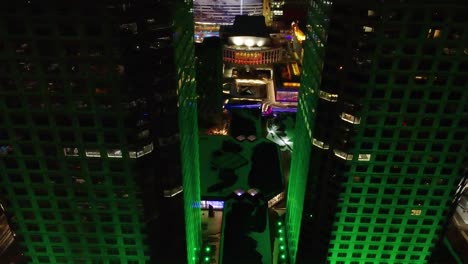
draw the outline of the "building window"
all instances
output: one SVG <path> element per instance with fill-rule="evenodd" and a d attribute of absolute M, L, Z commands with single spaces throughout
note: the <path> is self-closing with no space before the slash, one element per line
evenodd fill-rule
<path fill-rule="evenodd" d="M 64 155 L 67 156 L 79 156 L 79 152 L 77 148 L 65 148 L 63 149 L 64 151 Z"/>
<path fill-rule="evenodd" d="M 427 38 L 429 39 L 432 38 L 439 38 L 441 35 L 441 30 L 439 29 L 434 29 L 432 28 L 428 30 Z"/>
<path fill-rule="evenodd" d="M 173 197 L 182 192 L 183 191 L 183 187 L 181 186 L 179 186 L 168 190 L 164 190 L 164 197 Z"/>
<path fill-rule="evenodd" d="M 342 151 L 338 150 L 334 150 L 334 155 L 338 157 L 345 160 L 351 160 L 353 159 L 353 155 L 352 154 L 348 154 Z M 361 161 L 370 161 L 371 157 L 371 154 L 359 154 L 358 156 L 358 160 Z"/>
<path fill-rule="evenodd" d="M 359 154 L 358 159 L 360 161 L 370 161 L 371 157 L 371 155 L 369 154 Z"/>
<path fill-rule="evenodd" d="M 345 113 L 343 112 L 340 116 L 341 119 L 349 123 L 354 124 L 360 124 L 360 117 L 356 117 L 350 114 Z"/>
<path fill-rule="evenodd" d="M 130 151 L 129 153 L 129 157 L 132 158 L 137 158 L 145 155 L 152 152 L 154 147 L 153 148 L 153 143 L 151 143 L 145 146 L 141 149 L 137 151 Z"/>
<path fill-rule="evenodd" d="M 347 160 L 352 160 L 353 156 L 352 154 L 348 154 L 342 151 L 338 150 L 334 150 L 334 152 L 335 156 L 336 156 L 342 159 Z"/>
<path fill-rule="evenodd" d="M 100 150 L 96 150 L 92 149 L 94 150 L 85 150 L 86 157 L 101 157 L 101 155 L 99 151 Z"/>
<path fill-rule="evenodd" d="M 322 149 L 329 149 L 329 145 L 325 143 L 314 138 L 313 139 L 313 145 L 314 145 Z"/>
<path fill-rule="evenodd" d="M 111 158 L 122 158 L 122 151 L 118 149 L 109 149 L 111 150 L 107 150 L 107 156 Z"/>
<path fill-rule="evenodd" d="M 366 32 L 373 32 L 374 30 L 374 28 L 372 27 L 367 26 L 363 26 L 363 31 Z"/>
<path fill-rule="evenodd" d="M 319 97 L 325 100 L 332 102 L 336 102 L 338 97 L 338 94 L 333 94 L 322 91 L 319 91 Z"/>
<path fill-rule="evenodd" d="M 411 215 L 413 215 L 417 216 L 421 215 L 421 213 L 422 211 L 418 209 L 414 209 L 412 210 L 411 211 Z"/>

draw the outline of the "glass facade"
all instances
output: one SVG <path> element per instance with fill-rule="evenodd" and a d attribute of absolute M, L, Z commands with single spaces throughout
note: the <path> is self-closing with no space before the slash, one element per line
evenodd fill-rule
<path fill-rule="evenodd" d="M 358 4 L 345 1 L 312 1 L 304 57 L 304 70 L 301 86 L 302 92 L 307 84 L 315 86 L 317 82 L 307 80 L 309 73 L 317 70 L 313 76 L 321 76 L 320 97 L 315 107 L 306 107 L 316 110 L 315 125 L 309 129 L 316 143 L 311 148 L 310 161 L 294 160 L 307 155 L 293 153 L 289 197 L 303 193 L 294 191 L 293 178 L 306 173 L 295 174 L 295 164 L 304 163 L 309 168 L 297 262 L 304 263 L 313 257 L 324 263 L 427 263 L 444 230 L 467 158 L 466 153 L 468 139 L 466 135 L 468 106 L 466 88 L 468 77 L 466 69 L 468 58 L 466 43 L 468 21 L 462 13 L 467 11 L 464 1 L 424 2 L 420 1 L 383 3 L 363 2 Z M 300 98 L 296 129 L 303 130 L 308 122 L 302 113 L 308 101 Z M 324 54 L 324 60 L 317 59 L 316 54 Z M 288 227 L 295 230 L 297 220 Z M 309 96 L 310 100 L 316 100 L 316 93 Z M 295 250 L 290 245 L 291 257 Z M 299 199 L 294 197 L 291 204 Z"/>

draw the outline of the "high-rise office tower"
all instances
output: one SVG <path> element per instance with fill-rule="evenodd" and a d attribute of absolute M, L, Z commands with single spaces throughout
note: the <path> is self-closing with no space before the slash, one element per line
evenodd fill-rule
<path fill-rule="evenodd" d="M 201 242 L 199 208 L 198 161 L 195 77 L 193 62 L 193 20 L 190 13 L 191 1 L 75 1 L 69 2 L 32 0 L 3 3 L 0 13 L 0 196 L 13 217 L 11 223 L 30 263 L 139 263 L 158 262 L 158 254 L 165 254 L 152 246 L 164 237 L 155 226 L 183 213 L 168 212 L 164 203 L 172 204 L 176 198 L 182 203 L 179 193 L 183 182 L 187 236 L 188 257 L 193 260 Z M 186 255 L 178 253 L 173 256 L 178 262 L 185 261 Z M 181 160 L 180 155 L 190 156 Z"/>
<path fill-rule="evenodd" d="M 220 26 L 225 25 L 233 25 L 236 16 L 243 15 L 255 16 L 262 15 L 264 11 L 263 8 L 263 0 L 213 0 L 215 1 L 207 0 L 193 0 L 193 13 L 195 24 L 195 41 L 199 43 L 203 42 L 203 37 L 220 36 Z"/>
<path fill-rule="evenodd" d="M 427 263 L 439 238 L 443 233 L 464 167 L 467 163 L 468 92 L 467 88 L 468 72 L 468 20 L 466 14 L 468 7 L 466 1 L 327 1 L 310 1 L 299 103 L 287 205 L 288 210 L 286 219 L 292 263 L 348 263 Z"/>

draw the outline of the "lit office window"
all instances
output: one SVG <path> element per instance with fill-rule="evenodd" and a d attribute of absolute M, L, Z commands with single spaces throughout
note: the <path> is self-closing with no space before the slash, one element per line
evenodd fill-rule
<path fill-rule="evenodd" d="M 153 151 L 153 143 L 151 143 L 145 146 L 143 146 L 143 148 L 141 150 L 137 151 L 136 156 L 139 157 L 143 156 Z"/>
<path fill-rule="evenodd" d="M 107 156 L 111 158 L 122 158 L 122 151 L 118 149 L 109 149 L 111 150 L 107 150 Z"/>
<path fill-rule="evenodd" d="M 421 213 L 422 211 L 418 209 L 414 209 L 412 210 L 411 211 L 411 215 L 413 215 L 417 216 L 421 215 Z"/>
<path fill-rule="evenodd" d="M 129 151 L 129 157 L 132 158 L 138 158 L 147 154 L 151 153 L 153 151 L 154 147 L 152 141 L 151 143 L 147 145 L 142 147 L 142 148 L 137 151 Z"/>
<path fill-rule="evenodd" d="M 285 193 L 283 192 L 280 193 L 268 201 L 268 207 L 271 208 L 271 207 L 279 202 L 285 198 Z"/>
<path fill-rule="evenodd" d="M 353 158 L 353 154 L 349 154 L 339 150 L 334 150 L 334 155 L 338 157 L 345 160 L 352 160 Z M 371 157 L 371 155 L 369 154 L 359 154 L 358 157 L 358 161 L 370 161 Z"/>
<path fill-rule="evenodd" d="M 332 102 L 337 102 L 338 94 L 333 94 L 322 91 L 319 91 L 319 97 L 325 100 Z"/>
<path fill-rule="evenodd" d="M 279 15 L 283 15 L 283 11 L 281 10 L 273 10 L 273 14 L 276 15 L 281 16 Z"/>
<path fill-rule="evenodd" d="M 439 38 L 441 34 L 441 30 L 439 29 L 432 29 L 432 28 L 428 30 L 427 38 L 429 39 L 430 38 Z"/>
<path fill-rule="evenodd" d="M 363 26 L 363 31 L 366 32 L 373 32 L 374 30 L 374 28 L 372 27 L 367 26 Z"/>
<path fill-rule="evenodd" d="M 358 117 L 356 117 L 350 114 L 344 113 L 343 112 L 340 116 L 341 119 L 349 123 L 354 124 L 360 124 L 360 118 Z"/>
<path fill-rule="evenodd" d="M 86 157 L 101 157 L 101 155 L 99 151 L 100 150 L 96 150 L 92 149 L 94 150 L 85 150 Z"/>
<path fill-rule="evenodd" d="M 324 143 L 324 142 L 318 140 L 314 138 L 313 139 L 313 143 L 312 141 L 313 145 L 314 145 L 322 149 L 329 149 L 329 145 Z"/>
<path fill-rule="evenodd" d="M 360 161 L 370 161 L 371 157 L 371 155 L 369 154 L 359 154 L 358 159 Z"/>
<path fill-rule="evenodd" d="M 413 78 L 418 81 L 422 80 L 426 80 L 429 78 L 426 76 L 421 75 L 417 75 Z"/>

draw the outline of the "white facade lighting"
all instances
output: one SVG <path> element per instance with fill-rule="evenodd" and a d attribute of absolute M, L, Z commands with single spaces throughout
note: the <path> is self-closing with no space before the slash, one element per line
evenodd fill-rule
<path fill-rule="evenodd" d="M 333 94 L 322 91 L 319 91 L 319 97 L 322 99 L 332 102 L 337 102 L 338 94 Z"/>
<path fill-rule="evenodd" d="M 246 39 L 244 42 L 244 44 L 248 47 L 253 47 L 255 45 L 255 41 L 252 39 Z"/>
<path fill-rule="evenodd" d="M 235 45 L 240 46 L 244 44 L 244 40 L 242 38 L 238 37 L 236 38 L 235 36 L 232 40 Z"/>
<path fill-rule="evenodd" d="M 339 150 L 337 150 L 335 148 L 334 152 L 335 156 L 336 156 L 344 160 L 352 160 L 353 158 L 353 154 L 349 154 Z M 358 161 L 370 161 L 371 157 L 371 154 L 359 154 L 358 157 Z"/>

